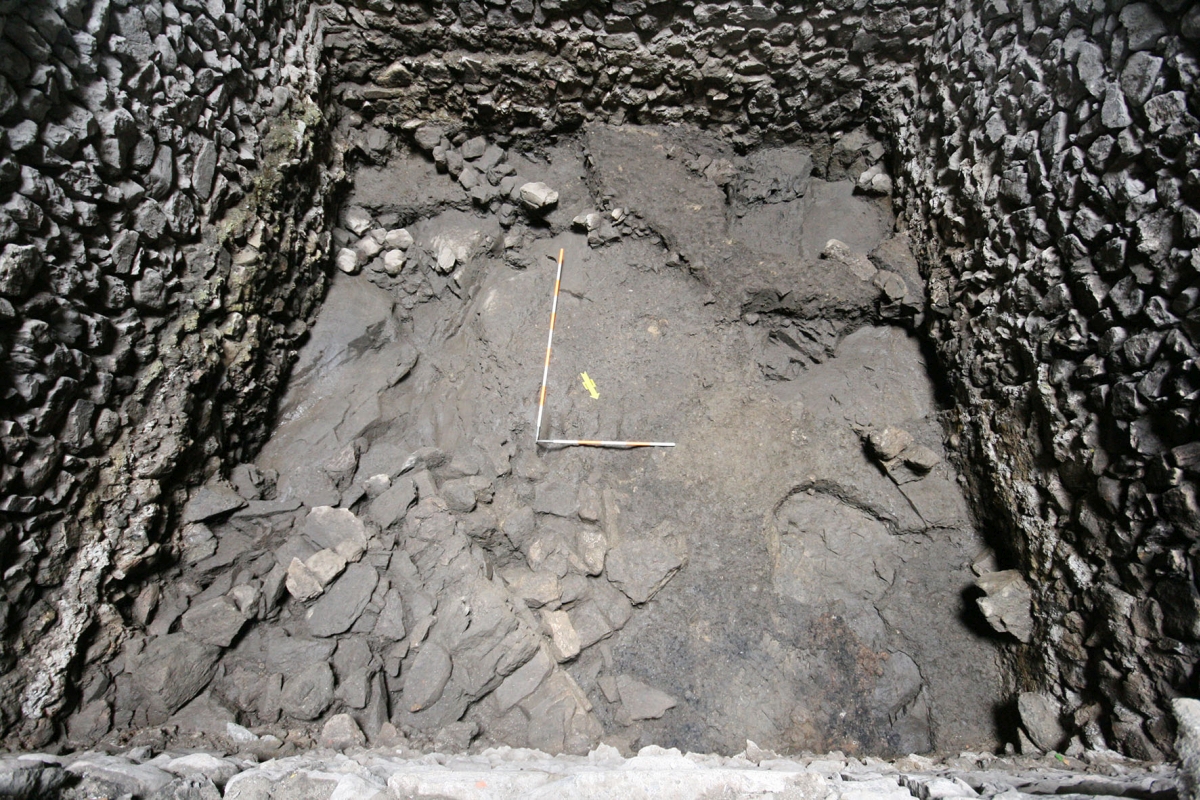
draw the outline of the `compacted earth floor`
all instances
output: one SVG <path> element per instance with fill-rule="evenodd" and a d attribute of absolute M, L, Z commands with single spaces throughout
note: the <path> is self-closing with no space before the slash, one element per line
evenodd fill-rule
<path fill-rule="evenodd" d="M 183 515 L 181 570 L 140 608 L 145 638 L 134 637 L 103 709 L 72 721 L 81 741 L 113 728 L 173 725 L 222 732 L 230 721 L 258 730 L 318 732 L 335 715 L 346 736 L 448 750 L 495 744 L 583 754 L 603 741 L 627 753 L 649 745 L 728 754 L 756 745 L 781 752 L 830 751 L 888 756 L 997 748 L 996 707 L 1006 692 L 998 661 L 1003 646 L 977 612 L 970 587 L 991 558 L 945 455 L 936 394 L 916 336 L 925 289 L 886 198 L 856 193 L 856 182 L 819 180 L 807 152 L 779 147 L 740 157 L 716 138 L 688 128 L 590 127 L 574 138 L 522 150 L 424 125 L 382 165 L 359 168 L 335 238 L 339 270 L 280 404 L 277 430 L 257 459 L 195 491 Z M 675 447 L 627 450 L 539 445 L 535 428 L 557 259 L 565 256 L 541 438 L 668 441 Z"/>

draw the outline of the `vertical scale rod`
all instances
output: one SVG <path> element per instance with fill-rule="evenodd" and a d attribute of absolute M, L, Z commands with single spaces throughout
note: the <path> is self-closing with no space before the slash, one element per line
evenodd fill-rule
<path fill-rule="evenodd" d="M 535 434 L 535 444 L 541 441 L 540 433 L 547 388 L 548 372 L 551 356 L 551 351 L 556 319 L 556 314 L 565 249 L 560 249 L 557 264 L 556 280 L 555 281 L 547 346 L 539 402 Z"/>

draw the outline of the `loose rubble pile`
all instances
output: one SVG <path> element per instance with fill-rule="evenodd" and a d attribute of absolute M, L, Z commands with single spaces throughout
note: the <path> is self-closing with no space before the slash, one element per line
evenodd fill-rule
<path fill-rule="evenodd" d="M 893 762 L 870 758 L 858 759 L 837 753 L 816 757 L 783 757 L 747 741 L 745 750 L 732 757 L 692 754 L 650 745 L 628 759 L 604 744 L 584 756 L 551 756 L 535 751 L 501 747 L 470 756 L 421 755 L 400 749 L 371 749 L 330 741 L 317 751 L 258 763 L 253 733 L 230 728 L 231 741 L 239 741 L 230 755 L 151 753 L 143 749 L 112 755 L 90 752 L 64 758 L 42 753 L 0 760 L 0 788 L 8 796 L 26 799 L 56 795 L 64 800 L 101 796 L 157 800 L 290 800 L 318 797 L 333 800 L 387 800 L 391 798 L 435 797 L 462 800 L 524 800 L 528 798 L 690 798 L 716 796 L 738 800 L 767 797 L 795 797 L 840 800 L 992 800 L 1027 800 L 1038 797 L 1168 798 L 1177 796 L 1181 778 L 1173 767 L 1128 761 L 1110 752 L 1086 752 L 1075 758 L 1004 758 L 967 752 L 939 761 L 913 755 Z"/>
<path fill-rule="evenodd" d="M 225 660 L 282 608 L 319 609 L 315 624 L 341 637 L 374 614 L 397 643 L 413 631 L 410 607 L 389 611 L 388 593 L 402 585 L 379 535 L 437 497 L 450 516 L 496 508 L 506 479 L 495 453 L 528 465 L 512 419 L 460 441 L 459 381 L 488 380 L 486 401 L 525 412 L 503 377 L 536 362 L 537 353 L 488 360 L 517 333 L 486 310 L 514 300 L 492 281 L 501 265 L 528 300 L 550 244 L 586 234 L 586 252 L 620 251 L 622 278 L 652 297 L 643 272 L 685 272 L 708 287 L 695 301 L 711 318 L 648 312 L 626 343 L 648 355 L 612 364 L 622 377 L 686 361 L 679 317 L 725 336 L 704 353 L 724 365 L 666 372 L 665 386 L 691 399 L 690 379 L 717 399 L 592 408 L 576 391 L 551 399 L 550 425 L 576 434 L 673 428 L 681 420 L 713 436 L 751 420 L 757 443 L 792 442 L 813 466 L 760 489 L 771 572 L 740 572 L 746 594 L 727 596 L 729 624 L 760 631 L 748 586 L 806 603 L 807 531 L 827 522 L 913 558 L 917 536 L 970 550 L 944 569 L 939 593 L 969 583 L 982 624 L 1020 644 L 1010 701 L 1034 717 L 1056 707 L 1064 737 L 1157 759 L 1172 750 L 1171 697 L 1194 691 L 1200 597 L 1192 543 L 1199 523 L 1195 406 L 1200 9 L 1172 0 L 1118 6 L 959 0 L 937 7 L 910 0 L 881 8 L 829 0 L 801 8 L 743 2 L 63 0 L 0 3 L 0 729 L 27 747 L 74 734 L 80 741 L 164 715 L 190 689 L 228 680 Z M 372 318 L 382 326 L 330 352 L 369 365 L 351 404 L 321 406 L 336 420 L 331 440 L 283 448 L 304 472 L 250 464 L 276 418 L 272 408 L 332 277 L 364 277 L 400 308 Z M 620 716 L 647 734 L 703 727 L 701 679 L 632 681 L 636 662 L 665 663 L 682 646 L 635 612 L 625 623 L 647 644 L 602 657 L 584 645 L 571 673 L 606 726 Z M 834 406 L 871 389 L 844 372 L 873 346 L 896 358 L 889 380 L 924 362 L 900 331 L 931 339 L 952 391 L 943 449 L 932 403 L 871 401 L 869 414 Z M 931 706 L 930 653 L 889 640 L 874 627 L 854 627 L 883 674 L 886 726 L 862 708 L 854 726 L 881 731 Z M 856 552 L 862 593 L 838 600 L 885 618 L 897 572 L 835 535 L 815 552 Z M 732 496 L 755 482 L 728 453 L 754 461 L 752 448 L 704 453 L 705 470 L 669 472 L 675 491 L 697 491 L 702 471 Z M 552 659 L 574 648 L 563 613 L 580 635 L 575 599 L 519 609 Z M 343 690 L 336 661 L 352 671 L 363 649 L 341 655 L 289 695 L 297 712 L 331 685 L 366 704 L 383 695 L 377 678 Z M 364 550 L 308 532 L 308 514 L 353 513 L 367 538 Z M 483 331 L 436 381 L 424 371 L 430 342 Z M 695 547 L 657 602 L 684 628 Z M 996 553 L 980 555 L 961 496 L 946 489 L 961 468 Z M 651 729 L 600 697 L 677 701 Z M 781 622 L 760 641 L 721 645 L 777 664 L 779 641 L 804 638 Z M 735 400 L 729 375 L 769 381 L 763 398 Z M 426 442 L 387 439 L 380 421 L 404 416 Z M 447 462 L 383 468 L 436 441 Z M 764 723 L 767 733 L 838 728 L 803 717 Z M 195 486 L 246 505 L 203 514 Z M 698 521 L 663 489 L 655 498 L 684 529 Z M 830 688 L 825 710 L 865 684 L 802 678 Z M 451 698 L 489 698 L 482 684 L 447 680 Z M 421 647 L 387 661 L 372 645 L 373 677 L 417 656 Z M 831 611 L 802 635 L 840 631 L 847 618 Z M 604 576 L 578 571 L 635 603 L 606 564 Z M 339 218 L 347 163 L 364 165 Z M 387 172 L 391 158 L 414 147 L 429 158 Z M 875 197 L 899 222 L 845 201 Z M 189 670 L 168 657 L 177 645 L 207 669 Z M 382 188 L 418 187 L 404 203 L 389 203 Z M 649 398 L 663 388 L 639 376 L 627 383 Z M 606 463 L 602 484 L 636 477 Z M 567 304 L 595 301 L 582 279 Z M 923 727 L 904 728 L 903 742 L 930 741 Z M 127 663 L 156 662 L 134 685 Z M 280 552 L 293 530 L 312 543 Z"/>

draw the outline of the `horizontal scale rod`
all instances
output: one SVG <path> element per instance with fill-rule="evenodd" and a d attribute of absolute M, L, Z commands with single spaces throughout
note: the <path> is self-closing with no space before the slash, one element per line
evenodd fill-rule
<path fill-rule="evenodd" d="M 538 439 L 537 444 L 549 444 L 571 446 L 585 446 L 619 448 L 660 447 L 674 447 L 677 443 L 671 442 L 652 442 L 597 440 L 570 440 L 548 439 Z"/>

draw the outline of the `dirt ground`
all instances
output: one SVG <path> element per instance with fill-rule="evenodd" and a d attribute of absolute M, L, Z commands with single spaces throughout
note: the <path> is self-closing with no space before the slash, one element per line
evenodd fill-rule
<path fill-rule="evenodd" d="M 819 180 L 806 153 L 786 148 L 741 158 L 698 130 L 597 127 L 533 154 L 506 153 L 515 174 L 558 190 L 558 205 L 540 214 L 476 211 L 463 187 L 419 152 L 398 154 L 388 166 L 360 168 L 347 207 L 366 213 L 372 231 L 406 229 L 413 238 L 395 275 L 381 268 L 387 248 L 356 274 L 338 274 L 280 408 L 280 425 L 256 465 L 278 473 L 276 499 L 347 508 L 370 522 L 372 549 L 404 596 L 406 638 L 400 653 L 364 633 L 375 663 L 401 659 L 388 673 L 386 714 L 402 735 L 416 736 L 467 723 L 477 740 L 571 750 L 601 738 L 628 749 L 653 744 L 702 752 L 738 752 L 748 740 L 779 751 L 826 750 L 878 754 L 996 748 L 995 707 L 1003 693 L 997 642 L 987 636 L 969 595 L 975 562 L 987 553 L 944 452 L 935 391 L 918 341 L 899 317 L 880 312 L 901 293 L 916 310 L 924 289 L 885 199 L 854 194 L 854 183 Z M 542 437 L 671 440 L 675 448 L 620 450 L 536 445 L 534 428 L 557 253 L 566 253 Z M 435 643 L 449 653 L 441 698 L 417 712 L 403 707 L 427 672 Z M 483 603 L 514 620 L 484 632 L 496 645 L 472 651 L 465 645 Z M 865 439 L 887 429 L 904 433 L 909 453 L 882 464 Z M 385 515 L 378 492 L 412 478 L 408 505 Z M 353 448 L 352 480 L 332 479 L 328 463 Z M 275 623 L 299 637 L 302 608 L 293 600 Z M 462 551 L 472 566 L 447 578 Z M 340 243 L 352 248 L 362 233 L 344 231 Z M 902 281 L 885 298 L 883 276 Z M 485 650 L 490 667 L 466 663 Z M 450 632 L 454 612 L 470 619 Z M 433 535 L 431 519 L 451 520 Z"/>

